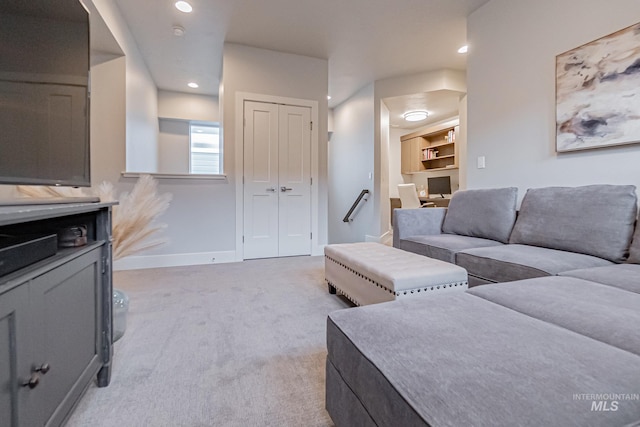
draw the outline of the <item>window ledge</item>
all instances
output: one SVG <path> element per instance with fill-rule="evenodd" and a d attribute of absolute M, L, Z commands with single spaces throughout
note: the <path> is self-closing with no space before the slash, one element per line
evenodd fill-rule
<path fill-rule="evenodd" d="M 204 180 L 223 181 L 227 182 L 227 176 L 224 174 L 176 174 L 162 173 L 140 172 L 121 172 L 121 176 L 125 178 L 138 178 L 143 175 L 149 175 L 155 178 L 160 179 L 181 179 L 200 180 Z"/>

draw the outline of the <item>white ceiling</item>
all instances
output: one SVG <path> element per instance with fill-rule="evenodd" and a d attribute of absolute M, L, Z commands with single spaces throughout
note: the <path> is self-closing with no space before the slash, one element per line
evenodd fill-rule
<path fill-rule="evenodd" d="M 465 56 L 457 53 L 457 49 L 466 43 L 466 16 L 489 0 L 190 0 L 194 11 L 188 15 L 174 8 L 174 0 L 115 0 L 130 28 L 141 52 L 159 89 L 217 95 L 222 64 L 222 52 L 224 41 L 290 53 L 328 59 L 330 107 L 339 104 L 368 83 L 380 79 L 446 68 L 461 70 L 466 68 Z M 177 24 L 187 30 L 183 37 L 174 37 L 172 29 Z M 201 87 L 193 91 L 185 85 L 190 81 L 197 81 Z M 392 111 L 405 108 L 400 100 L 394 100 Z M 431 96 L 417 95 L 425 102 L 431 100 Z M 418 106 L 420 100 L 416 98 L 407 100 Z M 424 109 L 431 110 L 432 106 L 422 105 Z"/>

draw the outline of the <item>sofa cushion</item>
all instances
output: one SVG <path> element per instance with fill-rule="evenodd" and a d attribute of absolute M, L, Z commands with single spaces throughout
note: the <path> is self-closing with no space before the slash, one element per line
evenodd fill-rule
<path fill-rule="evenodd" d="M 630 252 L 628 260 L 629 263 L 640 264 L 640 220 L 636 220 L 636 227 L 635 231 L 630 248 Z"/>
<path fill-rule="evenodd" d="M 442 227 L 444 233 L 476 237 L 507 243 L 516 218 L 517 188 L 511 186 L 510 188 L 465 190 L 455 192 L 450 201 L 447 214 Z"/>
<path fill-rule="evenodd" d="M 640 358 L 631 353 L 525 315 L 466 293 L 453 293 L 420 300 L 405 300 L 337 311 L 330 314 L 327 323 L 328 362 L 335 371 L 327 377 L 327 395 L 337 388 L 335 382 L 343 383 L 351 390 L 378 426 L 442 426 L 587 425 L 625 425 L 637 419 L 640 401 L 626 401 L 614 412 L 591 412 L 591 401 L 574 400 L 574 394 L 613 390 L 617 393 L 637 393 L 640 382 Z M 350 409 L 329 407 L 329 412 L 335 420 L 344 418 L 331 412 Z"/>
<path fill-rule="evenodd" d="M 612 265 L 610 261 L 588 255 L 577 253 L 517 244 L 470 249 L 461 251 L 456 254 L 456 264 L 466 269 L 468 274 L 494 282 L 502 282 L 554 275 L 566 271 L 592 267 Z"/>
<path fill-rule="evenodd" d="M 441 234 L 437 235 L 411 236 L 401 241 L 401 249 L 407 247 L 409 251 L 447 262 L 455 263 L 455 254 L 460 251 L 466 249 L 482 247 L 499 246 L 504 244 L 497 241 L 473 237 L 450 234 Z"/>
<path fill-rule="evenodd" d="M 634 264 L 617 264 L 615 265 L 575 270 L 560 273 L 561 276 L 566 276 L 580 278 L 640 294 L 640 265 Z"/>
<path fill-rule="evenodd" d="M 527 315 L 562 327 L 602 342 L 631 352 L 640 356 L 640 335 L 637 330 L 640 323 L 640 295 L 605 285 L 577 278 L 553 276 L 506 283 L 502 283 L 470 289 L 468 293 L 475 295 Z"/>
<path fill-rule="evenodd" d="M 520 212 L 509 241 L 513 243 L 525 244 L 587 254 L 617 262 L 622 262 L 627 258 L 637 212 L 637 198 L 634 185 L 592 185 L 580 187 L 551 187 L 528 190 L 522 202 Z"/>

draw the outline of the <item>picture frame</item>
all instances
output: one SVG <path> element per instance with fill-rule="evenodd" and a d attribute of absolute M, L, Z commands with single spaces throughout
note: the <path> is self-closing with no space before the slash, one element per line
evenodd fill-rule
<path fill-rule="evenodd" d="M 640 22 L 628 27 L 563 53 L 556 56 L 556 152 L 565 152 L 640 143 Z"/>

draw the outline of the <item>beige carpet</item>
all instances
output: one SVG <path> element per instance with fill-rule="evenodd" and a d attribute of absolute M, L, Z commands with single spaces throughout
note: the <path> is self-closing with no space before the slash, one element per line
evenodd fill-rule
<path fill-rule="evenodd" d="M 325 342 L 326 317 L 329 312 L 349 306 L 348 301 L 327 293 L 322 257 L 296 257 L 247 261 L 240 263 L 116 272 L 113 285 L 126 291 L 131 299 L 127 333 L 116 343 L 111 385 L 106 388 L 90 387 L 68 422 L 67 426 L 190 426 L 333 426 L 324 408 Z"/>

